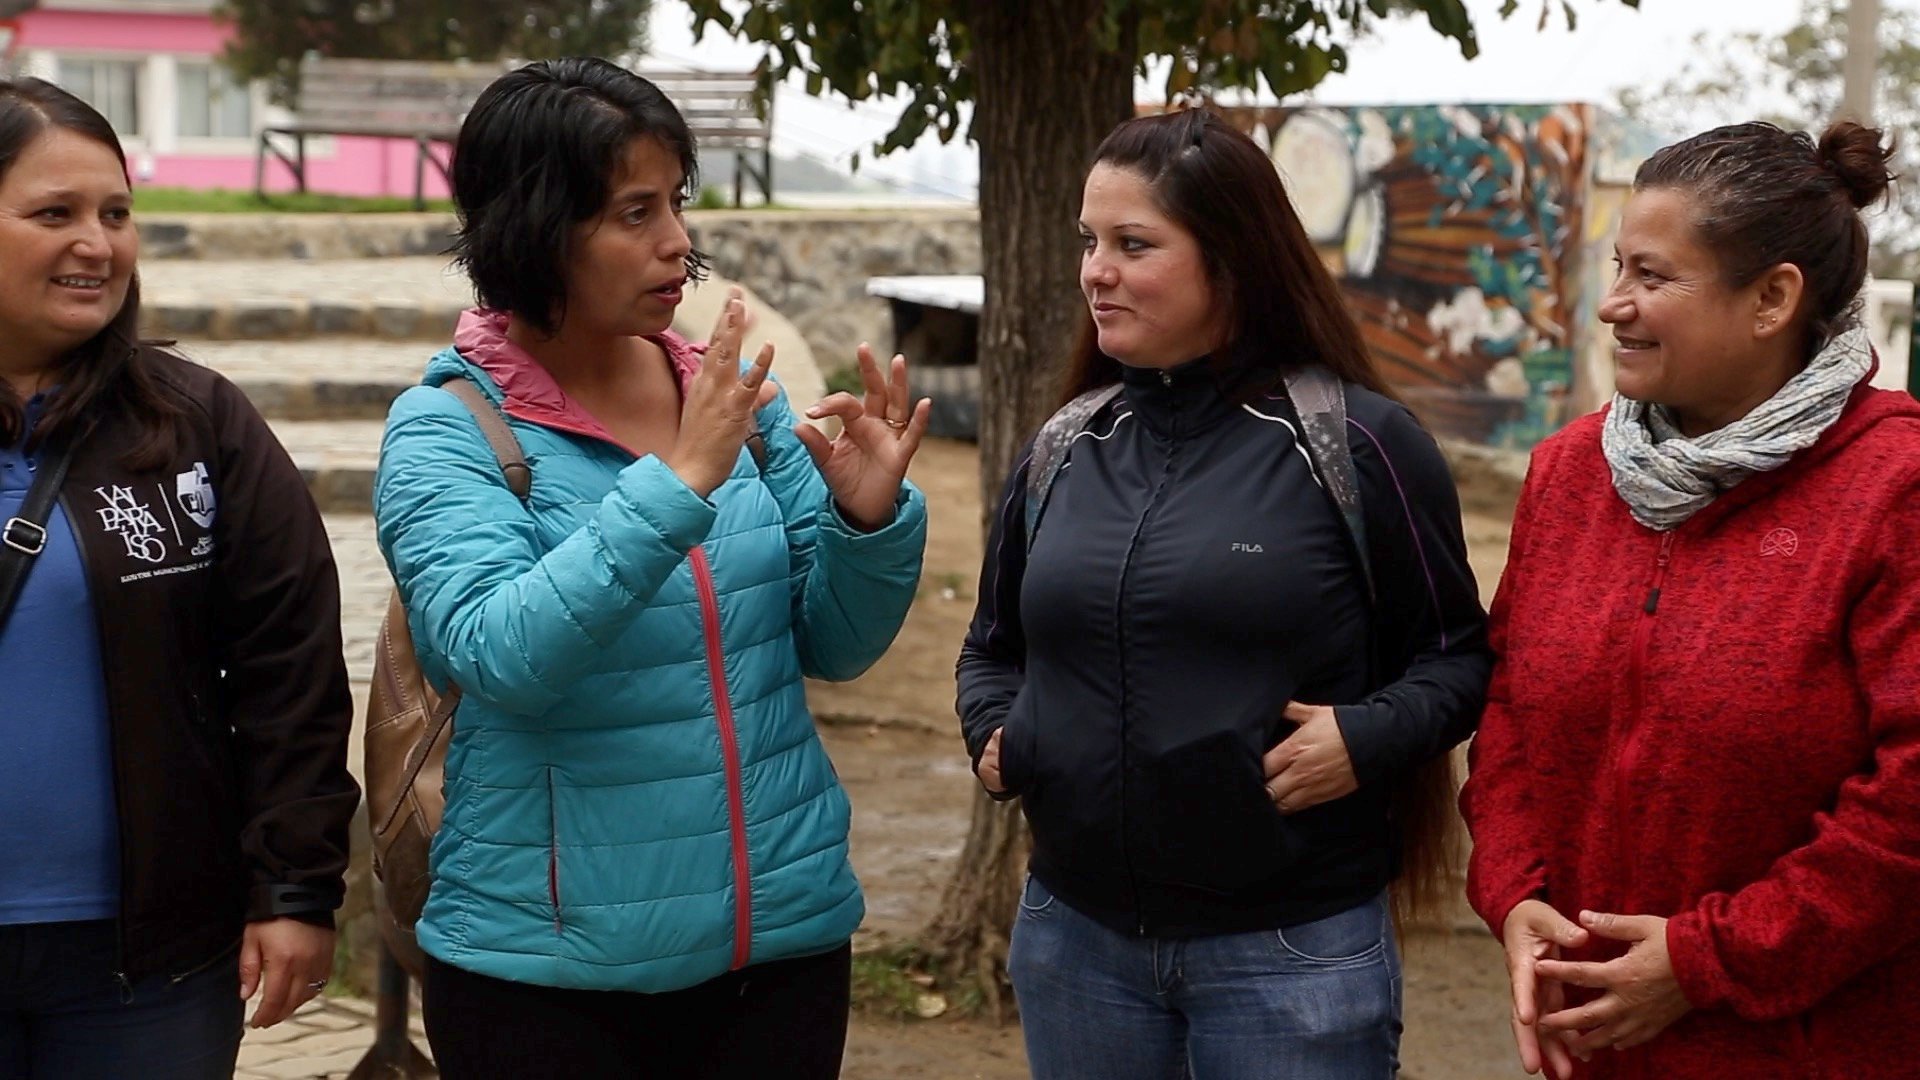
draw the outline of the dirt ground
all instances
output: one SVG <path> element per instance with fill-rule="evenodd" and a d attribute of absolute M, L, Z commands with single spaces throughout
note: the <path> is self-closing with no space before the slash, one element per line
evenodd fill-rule
<path fill-rule="evenodd" d="M 891 651 L 870 673 L 851 684 L 813 684 L 809 696 L 838 770 L 854 801 L 853 857 L 867 894 L 868 916 L 855 947 L 908 939 L 930 917 L 963 842 L 974 784 L 959 743 L 953 711 L 953 662 L 972 610 L 981 554 L 975 451 L 970 444 L 930 440 L 915 462 L 911 477 L 928 495 L 931 524 L 921 595 Z M 1502 1080 L 1521 1076 L 1506 1027 L 1507 999 L 1499 947 L 1483 930 L 1474 929 L 1462 906 L 1459 930 L 1415 932 L 1406 943 L 1403 1076 L 1411 1080 Z M 1018 1027 L 963 1020 L 902 1021 L 856 1014 L 843 1075 L 850 1080 L 1024 1080 L 1028 1076 Z M 1476 574 L 1489 598 L 1506 553 L 1508 522 L 1470 514 L 1465 524 Z"/>

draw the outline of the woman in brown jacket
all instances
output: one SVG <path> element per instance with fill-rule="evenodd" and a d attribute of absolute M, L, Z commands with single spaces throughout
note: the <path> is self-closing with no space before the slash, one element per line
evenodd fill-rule
<path fill-rule="evenodd" d="M 352 709 L 341 655 L 337 580 L 323 528 L 299 473 L 238 389 L 210 371 L 138 341 L 137 234 L 123 153 L 107 121 L 80 100 L 39 79 L 0 80 L 0 677 L 0 1035 L 0 1077 L 9 1080 L 227 1080 L 238 1052 L 244 998 L 260 993 L 255 1026 L 273 1025 L 324 987 L 330 971 L 355 786 L 344 765 Z"/>

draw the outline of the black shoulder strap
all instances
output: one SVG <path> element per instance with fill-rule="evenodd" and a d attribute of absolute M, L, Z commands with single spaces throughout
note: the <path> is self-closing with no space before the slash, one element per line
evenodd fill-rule
<path fill-rule="evenodd" d="M 480 391 L 474 383 L 465 378 L 455 378 L 441 384 L 442 388 L 461 401 L 474 416 L 495 456 L 508 486 L 523 503 L 529 496 L 532 480 L 532 473 L 522 448 L 498 407 Z"/>
<path fill-rule="evenodd" d="M 71 460 L 71 444 L 63 438 L 58 443 L 45 445 L 35 478 L 17 514 L 0 525 L 0 625 L 4 625 L 12 607 L 37 556 L 44 550 L 47 540 L 46 526 Z"/>
<path fill-rule="evenodd" d="M 1332 372 L 1317 364 L 1300 366 L 1285 377 L 1286 393 L 1302 423 L 1302 437 L 1320 483 L 1337 510 L 1352 543 L 1370 605 L 1376 599 L 1363 503 L 1347 433 L 1347 415 L 1344 386 Z"/>
<path fill-rule="evenodd" d="M 1025 525 L 1026 547 L 1031 548 L 1041 514 L 1058 474 L 1065 463 L 1073 440 L 1086 429 L 1096 415 L 1121 393 L 1123 385 L 1117 382 L 1082 393 L 1056 411 L 1043 425 L 1035 439 L 1026 474 Z"/>

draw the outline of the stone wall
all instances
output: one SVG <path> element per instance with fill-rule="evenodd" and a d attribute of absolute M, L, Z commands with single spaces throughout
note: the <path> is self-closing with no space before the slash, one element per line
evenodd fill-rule
<path fill-rule="evenodd" d="M 819 370 L 828 374 L 853 362 L 856 345 L 867 340 L 882 352 L 894 342 L 888 302 L 865 294 L 866 279 L 883 275 L 980 273 L 981 266 L 977 211 L 966 208 L 949 210 L 797 211 L 689 211 L 687 218 L 696 246 L 710 255 L 717 275 L 741 282 L 793 323 L 813 350 Z M 443 254 L 454 226 L 450 216 L 434 214 L 266 214 L 142 215 L 143 258 L 229 259 L 328 259 Z"/>
<path fill-rule="evenodd" d="M 868 277 L 913 274 L 964 274 L 981 272 L 978 215 L 968 209 L 948 211 L 906 210 L 827 212 L 775 211 L 692 211 L 687 216 L 696 246 L 710 256 L 717 274 L 742 282 L 793 323 L 812 348 L 817 366 L 826 375 L 853 363 L 858 343 L 869 341 L 883 358 L 894 340 L 888 302 L 865 294 Z"/>

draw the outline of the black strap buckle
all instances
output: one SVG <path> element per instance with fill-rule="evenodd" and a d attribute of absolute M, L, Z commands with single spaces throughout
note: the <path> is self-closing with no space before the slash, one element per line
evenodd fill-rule
<path fill-rule="evenodd" d="M 36 556 L 44 550 L 47 540 L 47 530 L 42 525 L 13 516 L 0 529 L 0 541 L 7 546 L 30 556 Z"/>

